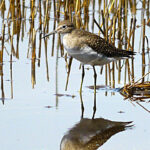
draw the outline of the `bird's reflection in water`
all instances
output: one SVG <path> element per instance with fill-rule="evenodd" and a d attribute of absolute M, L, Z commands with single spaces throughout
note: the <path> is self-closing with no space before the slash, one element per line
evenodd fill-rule
<path fill-rule="evenodd" d="M 64 135 L 61 141 L 60 148 L 60 150 L 95 150 L 97 149 L 106 142 L 109 138 L 117 133 L 118 133 L 132 127 L 131 123 L 133 122 L 129 121 L 131 122 L 121 122 L 111 121 L 106 119 L 100 118 L 95 118 L 95 120 L 92 116 L 92 119 L 84 118 L 83 119 L 83 114 L 82 114 L 80 122 L 74 125 L 74 127 L 69 130 L 66 135 Z M 82 102 L 81 106 L 82 110 L 84 108 L 83 104 Z M 93 113 L 95 113 L 94 111 Z"/>
<path fill-rule="evenodd" d="M 61 150 L 95 150 L 97 149 L 106 142 L 109 138 L 117 133 L 118 133 L 132 127 L 132 125 L 128 125 L 132 122 L 118 122 L 107 120 L 102 118 L 92 119 L 82 118 L 84 119 L 81 119 L 79 123 L 78 123 L 72 128 L 68 131 L 68 132 L 62 139 L 60 147 Z"/>
<path fill-rule="evenodd" d="M 68 132 L 62 139 L 60 147 L 61 150 L 95 150 L 97 149 L 106 142 L 109 138 L 117 133 L 118 133 L 125 130 L 125 129 L 130 128 L 133 126 L 128 124 L 132 123 L 130 122 L 118 122 L 107 120 L 102 118 L 90 119 L 84 118 L 82 119 L 81 119 L 79 123 L 78 123 L 72 128 L 68 131 Z"/>

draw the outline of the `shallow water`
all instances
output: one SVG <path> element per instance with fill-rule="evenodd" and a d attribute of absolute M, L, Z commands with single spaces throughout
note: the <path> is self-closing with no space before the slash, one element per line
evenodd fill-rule
<path fill-rule="evenodd" d="M 3 67 L 3 77 L 1 74 L 1 86 L 3 82 L 4 89 L 0 88 L 2 93 L 3 91 L 5 95 L 4 99 L 1 95 L 0 112 L 0 150 L 7 150 L 13 149 L 18 150 L 56 150 L 60 149 L 60 144 L 63 137 L 74 125 L 80 121 L 81 117 L 92 119 L 93 114 L 94 96 L 93 90 L 87 86 L 93 86 L 93 72 L 92 67 L 86 66 L 84 83 L 83 87 L 82 98 L 84 106 L 84 112 L 82 112 L 81 99 L 79 92 L 81 77 L 81 69 L 79 69 L 80 63 L 74 59 L 71 67 L 71 71 L 69 79 L 68 90 L 65 92 L 65 87 L 67 76 L 66 62 L 57 49 L 57 34 L 55 38 L 54 55 L 55 56 L 51 57 L 52 37 L 48 38 L 47 58 L 46 62 L 44 40 L 42 40 L 40 67 L 38 67 L 38 58 L 35 63 L 35 74 L 33 71 L 31 51 L 29 53 L 29 58 L 27 58 L 29 35 L 28 37 L 29 26 L 30 28 L 29 20 L 26 20 L 26 29 L 24 35 L 23 41 L 20 40 L 19 45 L 19 60 L 14 55 L 12 58 L 12 71 L 10 68 L 10 56 L 4 50 Z M 142 108 L 138 103 L 129 101 L 129 99 L 125 100 L 123 96 L 118 92 L 117 88 L 121 88 L 124 84 L 124 78 L 125 66 L 122 67 L 121 74 L 121 83 L 118 85 L 118 70 L 115 70 L 115 88 L 106 88 L 105 81 L 105 70 L 103 67 L 103 73 L 100 75 L 100 67 L 96 68 L 98 76 L 97 83 L 101 88 L 97 89 L 96 98 L 96 106 L 97 106 L 95 118 L 102 118 L 114 121 L 121 121 L 125 122 L 132 121 L 132 128 L 114 135 L 98 149 L 112 150 L 116 149 L 127 150 L 127 149 L 134 150 L 140 149 L 144 150 L 148 150 L 150 145 L 150 131 L 149 127 L 150 121 L 150 116 L 149 112 Z M 135 80 L 141 78 L 142 74 L 142 54 L 137 53 L 134 59 Z M 138 52 L 141 33 L 141 28 L 136 28 L 135 47 L 135 51 Z M 139 10 L 136 15 L 137 19 L 137 25 L 141 25 L 141 13 Z M 11 50 L 10 41 L 4 43 L 6 48 L 10 54 Z M 36 50 L 38 53 L 39 39 L 39 32 L 37 32 L 36 46 Z M 146 57 L 146 73 L 149 69 L 149 59 L 147 54 Z M 150 38 L 150 31 L 148 25 L 146 28 L 146 34 L 149 40 Z M 139 103 L 148 109 L 150 108 L 148 102 Z M 38 15 L 35 19 L 35 25 L 38 29 Z M 14 36 L 14 45 L 16 50 L 16 36 Z M 98 33 L 98 29 L 95 25 L 94 33 Z M 89 31 L 92 31 L 91 26 L 91 15 L 90 20 Z M 0 18 L 0 28 L 2 28 L 2 18 Z M 53 25 L 49 27 L 49 31 L 53 31 Z M 50 25 L 55 21 L 51 18 Z M 97 10 L 94 18 L 98 17 Z M 26 18 L 30 16 L 28 10 Z M 10 3 L 6 1 L 6 5 Z M 6 11 L 8 11 L 8 7 L 7 5 Z M 123 64 L 124 60 L 120 62 Z M 147 80 L 148 76 L 144 79 Z M 95 9 L 98 10 L 97 6 Z M 7 26 L 6 19 L 5 22 Z"/>

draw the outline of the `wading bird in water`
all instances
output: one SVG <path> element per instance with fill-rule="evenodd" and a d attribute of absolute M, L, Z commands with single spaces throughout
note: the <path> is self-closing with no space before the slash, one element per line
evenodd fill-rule
<path fill-rule="evenodd" d="M 81 62 L 82 66 L 82 77 L 80 89 L 80 95 L 82 91 L 82 87 L 84 76 L 84 65 L 87 64 L 91 65 L 93 67 L 94 75 L 94 94 L 96 94 L 96 80 L 97 76 L 95 68 L 95 66 L 99 65 L 100 66 L 107 64 L 114 61 L 119 60 L 126 58 L 131 58 L 135 53 L 132 51 L 123 50 L 116 47 L 109 43 L 104 39 L 97 35 L 90 32 L 79 29 L 76 29 L 74 24 L 68 20 L 65 20 L 60 22 L 55 30 L 48 34 L 43 37 L 46 37 L 53 34 L 58 33 L 60 34 L 63 40 L 63 43 L 64 47 L 70 56 L 71 56 Z"/>

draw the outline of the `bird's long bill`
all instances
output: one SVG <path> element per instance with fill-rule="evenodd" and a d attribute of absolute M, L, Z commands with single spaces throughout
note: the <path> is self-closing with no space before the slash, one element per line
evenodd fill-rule
<path fill-rule="evenodd" d="M 56 33 L 58 32 L 55 30 L 49 33 L 44 35 L 42 38 L 44 38 Z"/>

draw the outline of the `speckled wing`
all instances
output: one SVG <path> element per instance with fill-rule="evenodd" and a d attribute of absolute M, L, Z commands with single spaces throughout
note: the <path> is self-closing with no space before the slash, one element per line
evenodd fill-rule
<path fill-rule="evenodd" d="M 126 57 L 130 58 L 131 56 L 135 54 L 134 52 L 120 49 L 117 48 L 111 44 L 110 44 L 104 39 L 94 34 L 87 32 L 86 32 L 85 36 L 87 37 L 85 42 L 86 42 L 87 45 L 93 49 L 93 51 L 97 51 L 96 52 L 103 55 L 107 57 L 113 57 L 118 58 L 116 57 L 121 58 Z M 90 36 L 87 36 L 88 35 Z"/>

